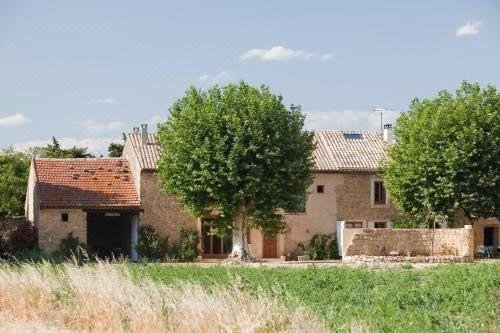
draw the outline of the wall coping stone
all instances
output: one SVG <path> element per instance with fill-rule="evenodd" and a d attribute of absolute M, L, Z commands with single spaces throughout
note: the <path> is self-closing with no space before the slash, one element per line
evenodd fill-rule
<path fill-rule="evenodd" d="M 396 262 L 407 263 L 457 263 L 470 262 L 472 261 L 469 257 L 465 256 L 404 256 L 378 256 L 356 255 L 351 256 L 345 256 L 342 258 L 344 262 L 357 263 L 392 263 Z"/>

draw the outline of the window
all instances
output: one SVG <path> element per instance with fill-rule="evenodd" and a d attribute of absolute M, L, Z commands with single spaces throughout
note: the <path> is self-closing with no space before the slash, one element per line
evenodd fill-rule
<path fill-rule="evenodd" d="M 324 193 L 324 185 L 317 185 L 317 193 Z"/>
<path fill-rule="evenodd" d="M 345 228 L 363 228 L 363 222 L 359 221 L 353 221 L 349 222 L 345 222 Z"/>
<path fill-rule="evenodd" d="M 372 192 L 372 201 L 373 205 L 387 205 L 387 196 L 385 187 L 383 181 L 382 181 L 376 180 L 378 181 L 373 181 Z"/>
<path fill-rule="evenodd" d="M 387 228 L 387 222 L 374 222 L 374 228 Z"/>
<path fill-rule="evenodd" d="M 62 213 L 61 216 L 61 221 L 64 222 L 68 222 L 69 220 L 69 214 L 67 213 Z"/>

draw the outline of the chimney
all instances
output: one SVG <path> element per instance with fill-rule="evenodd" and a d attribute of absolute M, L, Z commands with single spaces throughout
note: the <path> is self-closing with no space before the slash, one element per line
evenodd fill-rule
<path fill-rule="evenodd" d="M 394 141 L 392 126 L 392 124 L 385 124 L 383 130 L 383 140 L 388 143 L 393 143 Z"/>
<path fill-rule="evenodd" d="M 141 124 L 141 142 L 143 145 L 147 145 L 148 141 L 148 135 L 147 128 L 147 124 Z"/>

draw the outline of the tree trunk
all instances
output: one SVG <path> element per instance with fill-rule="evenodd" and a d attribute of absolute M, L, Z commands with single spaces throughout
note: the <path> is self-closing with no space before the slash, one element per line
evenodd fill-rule
<path fill-rule="evenodd" d="M 234 226 L 232 233 L 232 241 L 233 239 L 232 251 L 229 257 L 230 260 L 241 261 L 254 261 L 255 259 L 250 253 L 248 246 L 247 231 L 246 217 L 243 209 L 240 209 L 236 215 L 235 219 Z"/>

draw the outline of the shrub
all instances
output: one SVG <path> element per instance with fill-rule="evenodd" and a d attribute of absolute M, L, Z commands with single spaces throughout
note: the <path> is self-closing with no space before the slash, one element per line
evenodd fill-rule
<path fill-rule="evenodd" d="M 393 228 L 396 229 L 417 229 L 422 228 L 422 223 L 417 221 L 418 220 L 410 219 L 412 220 L 406 219 L 402 219 L 404 220 L 395 220 L 393 223 Z"/>
<path fill-rule="evenodd" d="M 175 260 L 184 261 L 188 262 L 193 261 L 197 258 L 198 254 L 198 240 L 199 242 L 198 232 L 186 226 L 180 226 L 178 229 L 179 236 L 179 240 L 172 248 L 170 252 L 170 256 Z"/>
<path fill-rule="evenodd" d="M 30 249 L 24 249 L 20 251 L 16 254 L 16 258 L 19 262 L 23 262 L 38 263 L 45 261 L 52 263 L 59 263 L 63 261 L 62 255 L 58 252 L 48 253 L 45 251 L 38 248 L 32 248 Z"/>
<path fill-rule="evenodd" d="M 162 260 L 166 258 L 167 249 L 168 237 L 163 237 L 158 234 L 153 227 L 148 225 L 144 225 L 139 228 L 138 238 L 138 242 L 135 248 L 136 248 L 138 254 L 141 259 L 156 261 L 158 260 Z"/>
<path fill-rule="evenodd" d="M 11 258 L 18 255 L 16 254 L 25 249 L 31 249 L 36 248 L 37 239 L 36 236 L 37 235 L 36 230 L 33 225 L 28 222 L 23 218 L 9 218 L 1 221 L 0 226 L 0 257 Z"/>
<path fill-rule="evenodd" d="M 69 259 L 73 258 L 80 264 L 84 259 L 88 260 L 89 256 L 88 249 L 85 243 L 80 242 L 79 237 L 74 237 L 72 232 L 70 232 L 67 237 L 62 239 L 59 246 L 60 253 L 63 258 Z"/>
<path fill-rule="evenodd" d="M 312 238 L 308 248 L 304 252 L 304 254 L 309 255 L 312 260 L 336 259 L 340 258 L 338 251 L 338 247 L 336 239 L 333 236 L 333 234 L 327 235 L 319 234 L 315 234 Z"/>
<path fill-rule="evenodd" d="M 10 246 L 13 252 L 16 253 L 21 250 L 26 249 L 35 249 L 37 240 L 37 235 L 35 227 L 31 223 L 25 222 L 20 224 L 15 230 L 13 230 L 10 236 Z"/>

